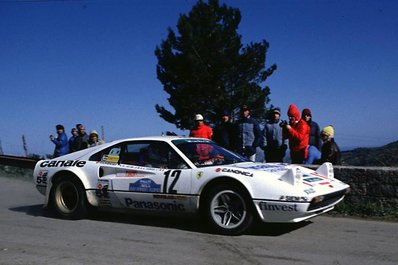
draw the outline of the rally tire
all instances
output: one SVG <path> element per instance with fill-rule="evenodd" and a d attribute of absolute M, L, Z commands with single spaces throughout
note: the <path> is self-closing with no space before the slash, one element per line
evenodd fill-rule
<path fill-rule="evenodd" d="M 52 204 L 55 211 L 58 216 L 65 219 L 69 219 L 74 220 L 81 219 L 86 217 L 88 212 L 88 205 L 86 196 L 84 188 L 81 182 L 69 176 L 64 176 L 55 181 L 53 188 L 52 195 Z"/>
<path fill-rule="evenodd" d="M 253 215 L 250 202 L 245 193 L 238 187 L 216 186 L 211 190 L 206 198 L 205 205 L 205 216 L 208 223 L 215 233 L 227 235 L 238 235 L 244 233 L 250 227 L 253 222 Z"/>

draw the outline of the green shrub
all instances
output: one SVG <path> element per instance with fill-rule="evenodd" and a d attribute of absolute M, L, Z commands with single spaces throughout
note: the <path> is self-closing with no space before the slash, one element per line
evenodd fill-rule
<path fill-rule="evenodd" d="M 398 220 L 398 208 L 386 206 L 379 202 L 365 202 L 360 204 L 350 204 L 342 203 L 338 204 L 335 208 L 331 213 L 333 215 L 338 215 L 366 217 L 379 218 L 390 220 Z"/>

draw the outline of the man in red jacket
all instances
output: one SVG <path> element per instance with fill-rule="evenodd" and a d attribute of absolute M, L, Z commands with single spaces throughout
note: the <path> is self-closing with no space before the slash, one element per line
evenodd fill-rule
<path fill-rule="evenodd" d="M 196 114 L 194 118 L 196 123 L 194 128 L 191 129 L 190 134 L 189 136 L 192 137 L 203 138 L 211 140 L 212 138 L 213 133 L 212 128 L 204 124 L 204 119 L 202 115 L 200 114 Z M 198 158 L 199 162 L 202 162 L 210 159 L 210 156 L 213 150 L 213 146 L 206 144 L 197 144 L 196 147 L 196 151 L 199 156 Z"/>
<path fill-rule="evenodd" d="M 190 134 L 189 136 L 192 137 L 203 138 L 211 140 L 212 138 L 213 133 L 212 128 L 204 124 L 204 119 L 202 115 L 200 114 L 196 114 L 195 117 L 195 127 L 191 129 Z"/>
<path fill-rule="evenodd" d="M 308 150 L 310 130 L 309 124 L 300 118 L 300 112 L 298 108 L 293 104 L 291 104 L 288 110 L 289 124 L 285 123 L 280 123 L 283 128 L 283 133 L 284 137 L 289 139 L 290 156 L 291 156 L 292 163 L 297 164 L 302 164 L 304 160 L 308 157 Z"/>

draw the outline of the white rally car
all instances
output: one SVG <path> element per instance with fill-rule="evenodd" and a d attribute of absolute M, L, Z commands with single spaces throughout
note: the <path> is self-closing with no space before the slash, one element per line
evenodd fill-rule
<path fill-rule="evenodd" d="M 349 189 L 348 185 L 334 178 L 333 168 L 330 163 L 323 164 L 315 171 L 300 166 L 280 163 L 255 163 L 218 146 L 214 142 L 204 139 L 166 136 L 168 137 L 150 137 L 119 140 L 49 160 L 42 160 L 37 163 L 34 170 L 34 182 L 37 188 L 45 197 L 45 206 L 52 206 L 60 217 L 70 219 L 84 218 L 91 207 L 106 209 L 114 208 L 122 211 L 139 212 L 153 212 L 161 214 L 201 214 L 217 233 L 234 235 L 242 233 L 248 228 L 256 217 L 265 222 L 299 222 L 329 211 L 342 200 Z"/>

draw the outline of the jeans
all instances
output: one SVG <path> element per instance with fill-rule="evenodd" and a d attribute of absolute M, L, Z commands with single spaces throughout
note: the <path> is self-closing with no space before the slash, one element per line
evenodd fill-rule
<path fill-rule="evenodd" d="M 307 159 L 304 160 L 304 164 L 312 164 L 316 161 L 321 159 L 321 152 L 314 146 L 310 145 L 309 147 L 308 145 L 308 155 Z"/>

